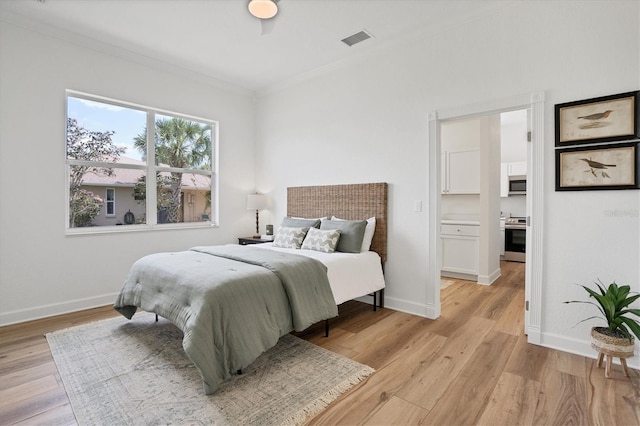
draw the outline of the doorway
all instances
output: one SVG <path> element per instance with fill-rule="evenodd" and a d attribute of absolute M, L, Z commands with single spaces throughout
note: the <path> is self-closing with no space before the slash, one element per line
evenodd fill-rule
<path fill-rule="evenodd" d="M 526 109 L 530 110 L 531 142 L 527 147 L 527 186 L 526 214 L 527 228 L 525 288 L 525 329 L 530 343 L 540 343 L 541 318 L 542 256 L 543 196 L 542 163 L 544 151 L 544 92 L 540 92 L 482 104 L 469 106 L 447 111 L 434 111 L 429 116 L 429 247 L 438 248 L 441 244 L 441 201 L 440 197 L 442 168 L 441 161 L 441 122 L 457 119 L 493 114 L 502 112 Z M 429 252 L 430 281 L 428 287 L 427 311 L 429 317 L 436 318 L 440 315 L 440 266 L 442 261 L 440 248 Z"/>
<path fill-rule="evenodd" d="M 529 127 L 529 109 L 523 109 L 442 121 L 440 129 L 441 167 L 440 215 L 441 219 L 441 274 L 443 285 L 450 284 L 451 279 L 462 280 L 457 284 L 471 286 L 477 284 L 491 286 L 503 275 L 504 265 L 508 265 L 508 271 L 525 269 L 526 213 L 526 198 L 527 150 Z M 511 287 L 517 287 L 522 294 L 522 309 L 524 313 L 524 273 L 518 273 L 519 280 L 512 280 Z M 522 262 L 517 269 L 503 262 Z"/>

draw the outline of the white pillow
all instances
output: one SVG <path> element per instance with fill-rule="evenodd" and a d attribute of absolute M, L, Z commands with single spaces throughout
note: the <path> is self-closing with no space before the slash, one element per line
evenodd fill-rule
<path fill-rule="evenodd" d="M 361 252 L 366 252 L 370 250 L 371 243 L 375 232 L 376 221 L 375 217 L 370 217 L 372 218 L 367 219 L 367 224 L 365 230 L 362 244 L 361 248 Z M 332 215 L 331 220 L 346 220 L 344 219 L 340 219 Z"/>
<path fill-rule="evenodd" d="M 326 216 L 323 217 L 313 218 L 292 217 L 291 217 L 292 219 L 309 220 L 326 220 L 329 218 Z"/>
<path fill-rule="evenodd" d="M 310 228 L 298 227 L 293 227 L 281 226 L 278 230 L 274 239 L 273 245 L 274 247 L 287 248 L 299 249 L 300 248 L 307 233 Z"/>
<path fill-rule="evenodd" d="M 331 253 L 335 252 L 341 234 L 341 230 L 337 229 L 329 230 L 322 230 L 314 228 L 310 228 L 304 240 L 301 248 L 304 249 L 313 250 L 327 253 Z"/>

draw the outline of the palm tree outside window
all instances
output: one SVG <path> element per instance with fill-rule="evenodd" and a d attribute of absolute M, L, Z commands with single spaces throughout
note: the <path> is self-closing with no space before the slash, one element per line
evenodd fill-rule
<path fill-rule="evenodd" d="M 157 115 L 155 122 L 155 141 L 154 154 L 156 169 L 160 172 L 157 176 L 158 202 L 158 212 L 166 210 L 166 222 L 171 223 L 184 222 L 186 217 L 183 189 L 185 178 L 195 180 L 194 171 L 211 170 L 212 166 L 211 126 L 207 124 L 176 117 Z M 146 159 L 147 152 L 147 128 L 143 133 L 135 137 L 135 146 Z M 194 199 L 196 190 L 189 191 L 189 199 Z M 206 215 L 206 205 L 209 201 L 204 199 L 205 207 L 201 213 Z M 190 207 L 196 201 L 188 203 Z"/>

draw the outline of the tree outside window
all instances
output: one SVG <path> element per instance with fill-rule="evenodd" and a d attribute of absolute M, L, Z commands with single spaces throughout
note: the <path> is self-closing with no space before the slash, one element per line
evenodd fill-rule
<path fill-rule="evenodd" d="M 111 139 L 113 132 L 90 131 L 78 125 L 77 120 L 69 118 L 67 124 L 67 158 L 87 162 L 105 162 L 116 163 L 124 149 L 114 145 Z M 84 177 L 89 174 L 109 176 L 113 173 L 113 169 L 84 163 L 80 163 L 71 167 L 69 179 L 69 194 L 70 200 L 69 227 L 82 227 L 89 226 L 100 211 L 103 201 L 99 196 L 88 190 L 83 188 Z"/>

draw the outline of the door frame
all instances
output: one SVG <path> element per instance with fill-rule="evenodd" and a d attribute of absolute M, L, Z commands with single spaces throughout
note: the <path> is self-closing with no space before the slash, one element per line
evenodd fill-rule
<path fill-rule="evenodd" d="M 432 111 L 428 116 L 429 124 L 428 141 L 429 171 L 428 175 L 429 207 L 428 241 L 430 249 L 428 254 L 429 276 L 427 292 L 427 317 L 437 319 L 441 313 L 440 288 L 441 241 L 440 228 L 441 219 L 440 204 L 441 167 L 440 160 L 441 151 L 440 130 L 441 122 L 451 120 L 516 110 L 526 109 L 530 111 L 531 140 L 527 147 L 527 197 L 526 204 L 527 226 L 526 257 L 524 326 L 530 343 L 541 344 L 541 322 L 543 259 L 542 255 L 544 214 L 544 122 L 545 92 L 535 92 L 478 104 L 468 105 L 453 109 Z"/>

